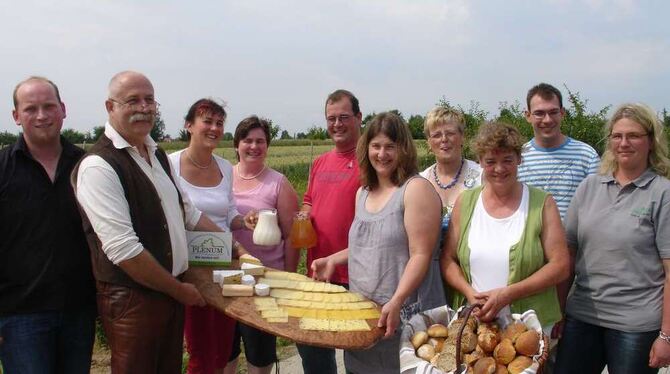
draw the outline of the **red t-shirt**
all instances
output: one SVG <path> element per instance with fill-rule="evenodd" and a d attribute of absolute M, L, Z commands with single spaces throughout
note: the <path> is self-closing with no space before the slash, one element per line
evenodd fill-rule
<path fill-rule="evenodd" d="M 308 187 L 302 203 L 311 205 L 310 217 L 317 235 L 317 246 L 307 251 L 307 266 L 309 275 L 311 276 L 311 264 L 314 259 L 325 257 L 342 250 L 348 248 L 348 232 L 354 217 L 356 192 L 360 186 L 359 177 L 359 170 L 355 150 L 344 153 L 339 153 L 333 150 L 318 157 L 313 163 L 310 173 Z M 338 266 L 331 278 L 332 282 L 348 284 L 347 266 Z"/>

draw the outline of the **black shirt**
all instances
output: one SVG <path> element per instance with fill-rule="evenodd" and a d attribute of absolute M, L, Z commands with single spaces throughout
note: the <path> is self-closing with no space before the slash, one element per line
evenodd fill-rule
<path fill-rule="evenodd" d="M 5 315 L 75 308 L 95 302 L 95 286 L 91 270 L 90 256 L 74 194 L 70 182 L 71 170 L 86 152 L 61 138 L 62 151 L 56 170 L 55 181 L 51 182 L 44 168 L 31 156 L 22 135 L 15 144 L 0 150 L 0 315 Z"/>

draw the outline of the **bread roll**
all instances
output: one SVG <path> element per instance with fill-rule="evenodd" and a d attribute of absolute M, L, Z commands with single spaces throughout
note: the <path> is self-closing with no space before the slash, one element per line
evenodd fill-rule
<path fill-rule="evenodd" d="M 432 337 L 428 339 L 428 344 L 430 344 L 434 347 L 436 352 L 441 352 L 442 350 L 443 344 L 445 340 L 445 338 L 432 338 Z"/>
<path fill-rule="evenodd" d="M 493 352 L 495 348 L 499 343 L 497 335 L 493 332 L 487 331 L 478 335 L 478 345 L 486 352 Z"/>
<path fill-rule="evenodd" d="M 447 373 L 456 369 L 455 354 L 449 354 L 444 352 L 436 354 L 430 362 L 434 366 L 446 373 Z"/>
<path fill-rule="evenodd" d="M 517 353 L 527 356 L 532 356 L 538 353 L 539 349 L 539 343 L 540 337 L 537 332 L 532 330 L 528 330 L 518 336 L 514 344 Z"/>
<path fill-rule="evenodd" d="M 495 374 L 508 374 L 507 366 L 498 364 L 496 370 Z"/>
<path fill-rule="evenodd" d="M 532 365 L 533 361 L 531 358 L 524 356 L 517 356 L 514 360 L 507 365 L 507 369 L 510 374 L 521 374 L 524 370 Z"/>
<path fill-rule="evenodd" d="M 448 328 L 445 326 L 441 324 L 433 324 L 428 328 L 427 332 L 429 337 L 442 338 L 444 338 L 448 337 Z"/>
<path fill-rule="evenodd" d="M 427 361 L 430 361 L 435 355 L 436 354 L 435 349 L 432 345 L 428 344 L 424 344 L 418 348 L 416 352 L 418 357 L 419 357 Z"/>
<path fill-rule="evenodd" d="M 476 361 L 484 357 L 485 357 L 482 353 L 475 350 L 471 353 L 467 354 L 464 355 L 464 359 L 463 362 L 469 366 L 473 366 Z"/>
<path fill-rule="evenodd" d="M 528 330 L 525 324 L 519 321 L 515 321 L 507 326 L 504 330 L 502 334 L 503 339 L 508 338 L 513 344 L 517 337 L 522 333 Z"/>
<path fill-rule="evenodd" d="M 480 323 L 477 328 L 477 334 L 480 334 L 486 332 L 492 332 L 497 333 L 501 330 L 500 329 L 498 324 L 494 322 L 480 322 Z"/>
<path fill-rule="evenodd" d="M 476 361 L 475 365 L 473 366 L 473 370 L 474 374 L 495 374 L 497 369 L 497 365 L 495 361 L 492 357 L 485 357 Z"/>
<path fill-rule="evenodd" d="M 425 344 L 428 340 L 428 334 L 424 331 L 418 331 L 412 336 L 411 340 L 412 346 L 413 344 L 414 349 L 418 349 L 421 345 Z"/>
<path fill-rule="evenodd" d="M 493 356 L 498 364 L 506 365 L 510 363 L 516 356 L 516 351 L 512 343 L 509 339 L 503 339 L 501 343 L 496 346 L 493 353 Z"/>
<path fill-rule="evenodd" d="M 474 351 L 477 346 L 478 341 L 477 336 L 475 333 L 469 330 L 467 330 L 463 332 L 461 340 L 461 349 L 463 353 L 470 353 L 470 352 Z"/>

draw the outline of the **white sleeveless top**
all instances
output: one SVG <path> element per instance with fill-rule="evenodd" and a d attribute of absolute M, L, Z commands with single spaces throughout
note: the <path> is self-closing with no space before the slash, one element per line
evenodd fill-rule
<path fill-rule="evenodd" d="M 470 251 L 471 284 L 476 291 L 485 291 L 506 286 L 509 278 L 509 255 L 510 247 L 519 241 L 524 230 L 528 209 L 529 192 L 527 186 L 523 185 L 522 199 L 517 210 L 511 215 L 505 218 L 495 218 L 489 215 L 484 208 L 481 193 L 476 203 L 471 220 L 471 226 L 469 232 L 468 240 Z"/>
<path fill-rule="evenodd" d="M 180 150 L 171 154 L 168 156 L 175 172 L 179 177 L 179 182 L 182 189 L 189 197 L 195 206 L 205 214 L 224 231 L 229 232 L 231 223 L 236 216 L 240 214 L 237 209 L 232 187 L 232 165 L 226 160 L 216 155 L 213 155 L 223 177 L 221 181 L 217 186 L 209 187 L 201 187 L 192 184 L 182 177 L 180 167 L 180 157 L 184 150 Z"/>

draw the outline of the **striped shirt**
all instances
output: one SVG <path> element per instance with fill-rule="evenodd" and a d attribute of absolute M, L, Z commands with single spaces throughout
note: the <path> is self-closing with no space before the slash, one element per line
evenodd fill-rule
<path fill-rule="evenodd" d="M 564 218 L 571 200 L 577 187 L 586 176 L 597 172 L 600 160 L 596 151 L 589 144 L 567 137 L 565 142 L 557 148 L 543 148 L 537 145 L 533 139 L 524 145 L 522 152 L 522 162 L 518 170 L 518 179 L 522 182 L 541 189 L 552 194 L 557 204 L 562 220 Z"/>

